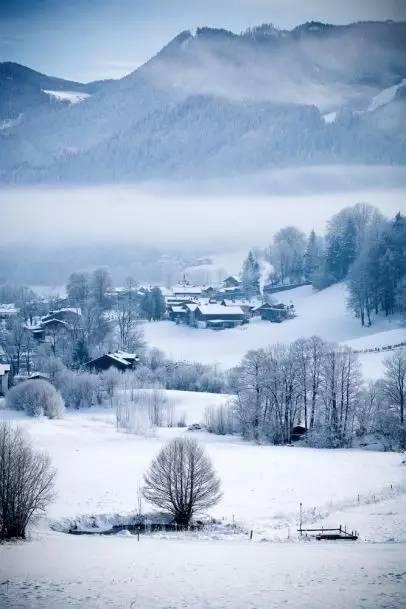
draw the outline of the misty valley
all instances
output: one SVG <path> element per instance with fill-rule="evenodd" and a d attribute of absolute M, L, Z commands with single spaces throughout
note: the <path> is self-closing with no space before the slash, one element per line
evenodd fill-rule
<path fill-rule="evenodd" d="M 193 608 L 246 609 L 289 606 L 293 609 L 403 609 L 406 592 L 406 143 L 406 16 L 399 3 L 351 2 L 272 3 L 281 25 L 270 24 L 268 3 L 222 0 L 217 3 L 130 3 L 124 0 L 93 3 L 19 2 L 0 9 L 0 213 L 0 606 L 5 609 Z M 193 30 L 188 19 L 207 20 Z"/>

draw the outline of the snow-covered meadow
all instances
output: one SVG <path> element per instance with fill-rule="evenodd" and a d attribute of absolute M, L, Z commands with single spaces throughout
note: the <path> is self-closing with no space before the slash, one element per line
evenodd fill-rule
<path fill-rule="evenodd" d="M 7 608 L 90 607 L 138 607 L 159 609 L 184 606 L 202 608 L 283 606 L 288 601 L 292 607 L 323 607 L 328 596 L 330 607 L 400 608 L 405 590 L 405 573 L 400 566 L 406 558 L 406 469 L 400 454 L 357 450 L 325 450 L 294 447 L 257 446 L 234 437 L 221 437 L 202 432 L 190 432 L 183 428 L 159 428 L 148 438 L 116 431 L 114 412 L 110 409 L 94 408 L 74 413 L 70 412 L 61 420 L 33 419 L 0 409 L 0 417 L 17 421 L 29 432 L 35 447 L 48 451 L 58 472 L 56 485 L 57 495 L 47 514 L 31 531 L 31 541 L 0 545 L 0 605 Z M 234 535 L 202 533 L 160 534 L 138 538 L 124 535 L 102 537 L 72 536 L 51 530 L 51 525 L 84 514 L 124 514 L 134 511 L 137 499 L 137 486 L 151 459 L 169 438 L 190 434 L 204 444 L 222 481 L 223 499 L 210 513 L 215 517 L 240 524 L 242 532 L 253 530 L 253 541 L 245 532 Z M 303 525 L 336 527 L 340 524 L 360 530 L 360 541 L 354 544 L 323 542 L 299 543 L 297 532 L 300 501 L 303 505 Z M 187 413 L 188 422 L 201 420 L 205 407 L 219 405 L 229 397 L 187 392 L 168 392 L 173 403 Z"/>
<path fill-rule="evenodd" d="M 184 325 L 177 325 L 169 321 L 144 324 L 145 337 L 149 344 L 162 350 L 175 359 L 215 363 L 227 368 L 236 365 L 249 349 L 256 349 L 278 343 L 289 343 L 300 337 L 320 336 L 324 340 L 345 343 L 358 350 L 396 344 L 406 340 L 406 328 L 395 318 L 386 319 L 382 317 L 374 321 L 372 327 L 362 327 L 359 321 L 346 306 L 347 292 L 346 285 L 341 282 L 317 293 L 310 285 L 275 294 L 276 300 L 288 304 L 294 304 L 297 317 L 280 324 L 271 323 L 255 318 L 247 325 L 215 333 L 209 329 L 197 329 Z M 382 363 L 386 353 L 376 353 L 361 354 L 360 358 L 365 378 L 378 378 L 382 373 Z"/>

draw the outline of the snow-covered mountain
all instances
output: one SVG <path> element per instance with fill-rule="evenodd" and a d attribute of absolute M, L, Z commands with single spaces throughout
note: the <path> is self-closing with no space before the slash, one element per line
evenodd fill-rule
<path fill-rule="evenodd" d="M 25 181 L 47 181 L 120 180 L 162 176 L 221 175 L 249 172 L 274 166 L 320 163 L 406 163 L 406 147 L 400 132 L 406 116 L 405 88 L 406 70 L 406 23 L 371 22 L 337 26 L 312 22 L 287 31 L 266 24 L 238 35 L 228 31 L 206 28 L 180 34 L 143 66 L 120 80 L 84 85 L 51 79 L 15 64 L 0 64 L 0 79 L 7 82 L 6 93 L 0 86 L 0 118 L 7 127 L 0 130 L 0 171 L 4 180 Z M 2 75 L 11 65 L 24 84 L 16 88 Z"/>

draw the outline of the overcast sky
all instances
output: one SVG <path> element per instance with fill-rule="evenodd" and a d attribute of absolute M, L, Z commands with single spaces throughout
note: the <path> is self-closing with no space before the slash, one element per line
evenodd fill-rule
<path fill-rule="evenodd" d="M 46 73 L 71 79 L 85 81 L 112 77 L 117 78 L 131 71 L 148 59 L 180 31 L 204 25 L 224 28 L 239 32 L 249 26 L 270 22 L 282 28 L 290 28 L 309 19 L 341 24 L 359 20 L 374 20 L 383 19 L 406 20 L 406 0 L 400 0 L 42 0 L 0 0 L 0 61 L 16 61 Z"/>

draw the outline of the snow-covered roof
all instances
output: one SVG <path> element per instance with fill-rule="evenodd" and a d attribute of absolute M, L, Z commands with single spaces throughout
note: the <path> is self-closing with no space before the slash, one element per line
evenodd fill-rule
<path fill-rule="evenodd" d="M 52 319 L 47 319 L 41 322 L 42 326 L 45 326 L 50 324 L 53 323 L 61 324 L 65 326 L 68 326 L 67 322 L 64 321 L 56 318 L 50 318 Z"/>
<path fill-rule="evenodd" d="M 179 294 L 193 294 L 198 295 L 202 293 L 202 287 L 192 286 L 182 286 L 178 287 L 174 287 L 172 291 L 174 295 Z"/>
<path fill-rule="evenodd" d="M 6 304 L 0 304 L 0 314 L 5 315 L 13 315 L 18 313 L 19 309 L 13 304 L 9 303 L 4 303 Z"/>
<path fill-rule="evenodd" d="M 186 311 L 184 306 L 176 305 L 175 305 L 171 307 L 172 312 L 177 313 L 185 313 Z M 190 305 L 185 305 L 188 306 Z M 195 306 L 197 306 L 196 304 Z"/>
<path fill-rule="evenodd" d="M 218 315 L 222 317 L 227 316 L 239 314 L 243 316 L 244 312 L 239 306 L 228 306 L 213 304 L 207 305 L 201 305 L 197 307 L 203 315 Z"/>
<path fill-rule="evenodd" d="M 253 307 L 252 303 L 249 302 L 249 301 L 241 299 L 239 300 L 235 299 L 237 300 L 224 300 L 224 306 L 228 307 L 232 306 L 236 306 Z"/>
<path fill-rule="evenodd" d="M 123 358 L 126 359 L 134 360 L 138 358 L 137 354 L 123 351 L 121 350 L 117 350 L 119 351 L 115 352 L 118 356 Z"/>
<path fill-rule="evenodd" d="M 49 311 L 48 315 L 44 317 L 46 317 L 50 315 L 54 315 L 58 313 L 73 313 L 80 316 L 81 315 L 81 311 L 80 307 L 64 307 L 62 308 Z"/>
<path fill-rule="evenodd" d="M 219 293 L 231 293 L 239 291 L 241 289 L 237 286 L 233 287 L 223 287 L 218 290 Z"/>
<path fill-rule="evenodd" d="M 122 364 L 126 366 L 130 366 L 130 362 L 127 360 L 122 356 L 121 356 L 117 353 L 109 353 L 107 354 L 106 354 L 109 358 Z"/>
<path fill-rule="evenodd" d="M 185 305 L 184 304 L 184 309 L 185 308 L 190 311 L 193 312 L 197 309 L 199 305 L 196 303 L 190 303 Z"/>

